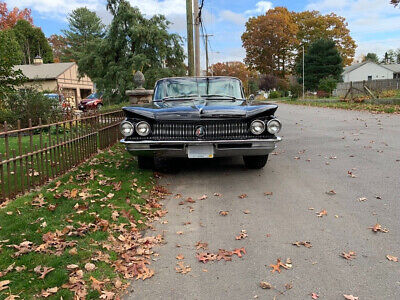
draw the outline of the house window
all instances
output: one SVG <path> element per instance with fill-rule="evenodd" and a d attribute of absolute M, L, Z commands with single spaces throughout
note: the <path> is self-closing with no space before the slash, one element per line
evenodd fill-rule
<path fill-rule="evenodd" d="M 368 76 L 368 80 L 372 80 L 372 75 L 370 76 Z"/>

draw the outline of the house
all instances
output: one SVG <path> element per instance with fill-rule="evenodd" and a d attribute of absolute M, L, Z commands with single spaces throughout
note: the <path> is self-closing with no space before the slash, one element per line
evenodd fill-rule
<path fill-rule="evenodd" d="M 76 62 L 44 64 L 42 59 L 39 57 L 34 58 L 34 64 L 26 65 L 17 65 L 13 68 L 17 70 L 20 69 L 24 75 L 28 78 L 27 82 L 23 84 L 22 88 L 33 87 L 41 91 L 44 91 L 50 93 L 62 93 L 66 99 L 68 99 L 72 106 L 77 107 L 79 101 L 92 93 L 94 89 L 93 83 L 88 76 L 79 77 L 78 68 Z"/>
<path fill-rule="evenodd" d="M 342 75 L 344 82 L 352 82 L 372 80 L 385 79 L 393 79 L 400 78 L 400 64 L 378 64 L 371 61 L 365 61 L 365 62 L 354 64 L 350 66 L 344 68 L 344 71 Z"/>

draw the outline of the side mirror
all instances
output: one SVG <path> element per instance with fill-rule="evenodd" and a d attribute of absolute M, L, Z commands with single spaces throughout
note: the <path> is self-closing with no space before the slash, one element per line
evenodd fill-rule
<path fill-rule="evenodd" d="M 255 99 L 255 98 L 254 94 L 251 94 L 248 99 L 248 100 L 251 104 Z"/>

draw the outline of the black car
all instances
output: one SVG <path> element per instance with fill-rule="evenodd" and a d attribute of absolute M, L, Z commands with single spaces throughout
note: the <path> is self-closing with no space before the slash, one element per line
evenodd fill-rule
<path fill-rule="evenodd" d="M 120 141 L 125 144 L 127 150 L 138 157 L 140 168 L 149 168 L 153 166 L 155 156 L 186 157 L 193 159 L 227 156 L 242 156 L 246 167 L 253 169 L 259 169 L 265 166 L 269 155 L 276 147 L 281 138 L 277 136 L 281 128 L 281 123 L 274 115 L 279 106 L 273 104 L 253 105 L 250 101 L 245 99 L 242 83 L 239 79 L 231 77 L 184 77 L 180 78 L 167 78 L 159 80 L 156 84 L 152 103 L 140 106 L 124 107 L 126 118 L 120 125 L 121 131 L 124 138 Z"/>

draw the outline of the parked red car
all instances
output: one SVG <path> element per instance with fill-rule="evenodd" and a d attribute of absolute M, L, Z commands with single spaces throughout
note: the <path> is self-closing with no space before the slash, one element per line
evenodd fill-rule
<path fill-rule="evenodd" d="M 103 105 L 102 100 L 103 96 L 102 93 L 98 93 L 96 92 L 91 94 L 80 102 L 78 106 L 79 109 L 83 111 L 97 109 L 101 109 Z"/>

